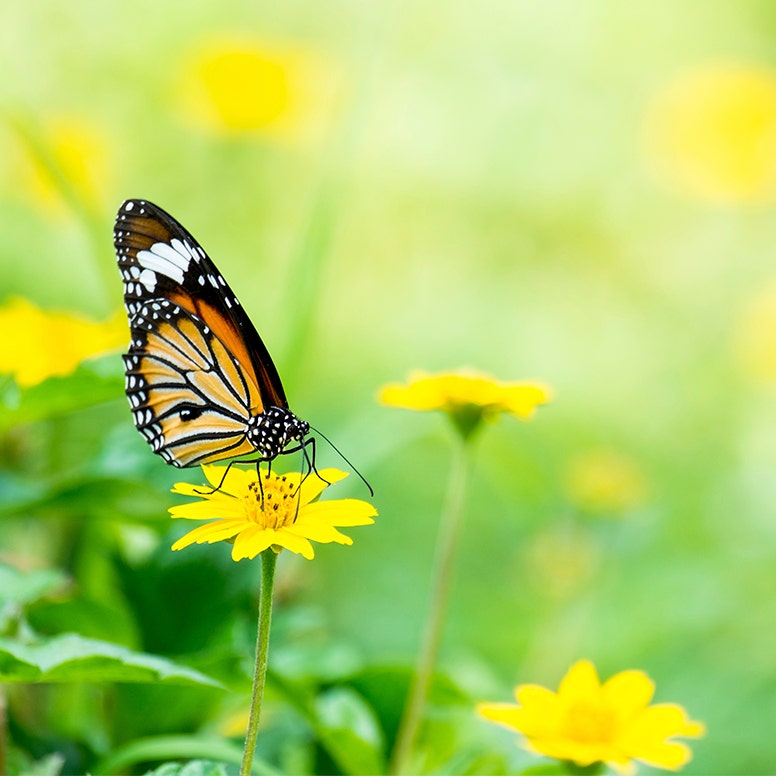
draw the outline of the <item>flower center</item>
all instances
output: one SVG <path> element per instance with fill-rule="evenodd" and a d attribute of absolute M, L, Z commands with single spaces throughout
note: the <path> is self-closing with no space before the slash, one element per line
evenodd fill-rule
<path fill-rule="evenodd" d="M 566 713 L 565 722 L 566 736 L 580 743 L 601 743 L 610 742 L 614 736 L 614 715 L 610 710 L 584 703 L 579 703 L 570 707 Z"/>
<path fill-rule="evenodd" d="M 261 485 L 257 482 L 252 482 L 248 487 L 248 493 L 243 501 L 246 517 L 264 529 L 278 529 L 294 523 L 298 512 L 297 491 L 284 475 L 276 476 L 267 474 L 262 476 Z"/>

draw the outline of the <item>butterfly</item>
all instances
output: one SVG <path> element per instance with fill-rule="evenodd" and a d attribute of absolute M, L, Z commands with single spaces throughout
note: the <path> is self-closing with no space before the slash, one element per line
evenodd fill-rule
<path fill-rule="evenodd" d="M 279 455 L 302 450 L 307 462 L 307 446 L 312 444 L 314 466 L 315 437 L 309 436 L 310 425 L 290 411 L 278 371 L 249 317 L 215 265 L 190 233 L 163 209 L 145 200 L 129 199 L 120 206 L 114 228 L 114 244 L 124 288 L 124 299 L 132 336 L 128 351 L 123 357 L 126 376 L 126 390 L 136 427 L 155 453 L 176 467 L 187 467 L 245 455 L 259 455 L 255 462 L 272 461 Z"/>

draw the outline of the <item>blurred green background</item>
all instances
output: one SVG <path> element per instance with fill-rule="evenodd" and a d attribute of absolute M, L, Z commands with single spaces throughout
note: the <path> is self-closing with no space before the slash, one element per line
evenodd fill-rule
<path fill-rule="evenodd" d="M 475 367 L 506 380 L 539 379 L 552 387 L 556 398 L 527 425 L 506 418 L 482 434 L 440 667 L 466 699 L 508 700 L 514 683 L 556 684 L 572 661 L 589 656 L 605 677 L 627 668 L 643 668 L 657 681 L 657 701 L 677 701 L 709 726 L 686 773 L 771 774 L 776 762 L 776 392 L 776 7 L 763 0 L 698 3 L 640 2 L 327 2 L 160 4 L 39 1 L 1 6 L 0 302 L 21 296 L 41 307 L 107 320 L 122 307 L 111 242 L 113 217 L 124 197 L 146 197 L 170 211 L 198 238 L 237 292 L 276 360 L 294 411 L 327 433 L 373 484 L 380 516 L 375 527 L 351 530 L 354 547 L 320 546 L 313 562 L 283 553 L 272 668 L 296 681 L 326 682 L 375 667 L 412 665 L 424 617 L 436 528 L 449 460 L 451 434 L 443 417 L 382 408 L 374 399 L 379 386 L 417 370 Z M 75 632 L 170 657 L 248 691 L 258 564 L 232 564 L 225 544 L 170 553 L 169 488 L 176 480 L 200 481 L 197 470 L 177 472 L 152 455 L 132 426 L 115 353 L 66 385 L 72 405 L 56 410 L 53 387 L 27 406 L 6 380 L 0 479 L 2 561 L 23 569 L 60 568 L 69 582 L 54 597 L 38 600 L 25 616 L 40 633 Z M 11 739 L 34 758 L 66 747 L 69 767 L 82 770 L 140 736 L 214 729 L 244 704 L 244 696 L 212 690 L 88 685 L 17 689 L 11 696 Z M 524 760 L 512 737 L 489 729 L 459 700 L 456 741 L 502 752 L 509 768 Z M 277 684 L 274 748 L 283 749 L 282 695 Z M 339 492 L 365 496 L 355 476 Z M 24 342 L 29 332 L 5 328 L 2 337 Z M 337 466 L 336 455 L 322 448 L 318 462 Z"/>

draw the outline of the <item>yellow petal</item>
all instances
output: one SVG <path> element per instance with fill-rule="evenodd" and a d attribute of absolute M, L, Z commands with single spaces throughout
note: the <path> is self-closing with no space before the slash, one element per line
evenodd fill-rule
<path fill-rule="evenodd" d="M 295 536 L 300 536 L 319 543 L 329 543 L 333 542 L 341 544 L 349 545 L 353 543 L 352 539 L 338 531 L 335 527 L 322 523 L 311 523 L 301 526 L 297 523 L 284 529 Z"/>
<path fill-rule="evenodd" d="M 348 474 L 335 468 L 326 468 L 310 474 L 305 478 L 300 487 L 300 500 L 302 504 L 308 504 L 320 495 L 328 486 L 344 479 Z"/>
<path fill-rule="evenodd" d="M 614 769 L 619 774 L 622 776 L 633 776 L 638 771 L 633 761 L 628 758 L 621 759 L 607 760 L 605 764 Z"/>
<path fill-rule="evenodd" d="M 171 490 L 172 493 L 189 496 L 195 496 L 201 498 L 208 498 L 210 489 L 201 485 L 196 485 L 186 482 L 176 482 Z"/>
<path fill-rule="evenodd" d="M 692 752 L 685 744 L 678 742 L 664 742 L 662 743 L 656 743 L 639 751 L 636 757 L 648 764 L 651 765 L 672 770 L 677 770 L 682 767 L 692 759 Z"/>
<path fill-rule="evenodd" d="M 232 551 L 232 558 L 236 561 L 244 558 L 251 559 L 255 557 L 269 547 L 276 543 L 278 532 L 270 529 L 262 529 L 256 525 L 252 525 L 240 532 L 235 541 Z"/>
<path fill-rule="evenodd" d="M 67 313 L 43 311 L 24 299 L 19 298 L 11 300 L 0 308 L 0 330 L 7 332 L 23 332 L 23 336 L 5 336 L 0 339 L 0 374 L 13 374 L 18 385 L 24 387 L 35 385 L 52 376 L 63 376 L 72 373 L 80 363 L 88 358 L 123 346 L 127 340 L 128 333 L 125 316 L 121 315 L 101 323 L 89 321 Z"/>
<path fill-rule="evenodd" d="M 658 742 L 675 736 L 692 737 L 702 737 L 705 733 L 705 726 L 701 723 L 689 720 L 684 709 L 679 704 L 658 704 L 645 709 L 628 727 L 627 736 L 628 746 L 634 750 L 645 742 Z"/>
<path fill-rule="evenodd" d="M 645 672 L 637 670 L 627 670 L 614 675 L 603 684 L 602 692 L 605 702 L 610 709 L 614 710 L 620 720 L 625 720 L 647 708 L 654 694 L 655 685 Z"/>
<path fill-rule="evenodd" d="M 483 718 L 509 727 L 520 732 L 524 732 L 521 723 L 521 709 L 517 706 L 513 704 L 503 703 L 479 703 L 476 707 L 477 713 Z"/>
<path fill-rule="evenodd" d="M 374 524 L 373 516 L 377 516 L 377 510 L 370 503 L 355 499 L 342 499 L 330 501 L 320 501 L 307 505 L 301 513 L 296 524 L 307 526 L 316 521 L 323 521 L 330 525 L 343 526 L 357 526 Z"/>
<path fill-rule="evenodd" d="M 585 743 L 560 736 L 551 738 L 531 737 L 530 741 L 532 749 L 546 756 L 561 760 L 569 760 L 580 766 L 586 766 L 599 761 L 604 761 L 606 755 L 612 753 L 611 748 L 595 743 Z"/>
<path fill-rule="evenodd" d="M 212 486 L 222 493 L 239 498 L 245 496 L 248 492 L 249 485 L 258 479 L 256 469 L 243 470 L 236 466 L 231 466 L 226 473 L 227 466 L 211 465 L 203 465 L 203 472 Z"/>
<path fill-rule="evenodd" d="M 245 524 L 243 520 L 229 520 L 227 521 L 217 521 L 199 526 L 186 534 L 175 542 L 172 546 L 172 550 L 178 550 L 195 543 L 212 543 L 231 538 L 239 533 L 243 528 Z"/>
<path fill-rule="evenodd" d="M 523 384 L 515 384 L 505 387 L 502 402 L 504 409 L 520 419 L 528 419 L 533 416 L 538 406 L 548 402 L 551 397 L 550 390 L 541 384 L 525 383 Z"/>
<path fill-rule="evenodd" d="M 437 409 L 442 409 L 445 405 L 444 399 L 434 387 L 429 385 L 413 386 L 408 387 L 396 384 L 392 384 L 384 387 L 379 394 L 380 403 L 390 406 L 423 411 Z"/>
<path fill-rule="evenodd" d="M 182 518 L 198 520 L 220 518 L 244 518 L 244 510 L 242 505 L 239 501 L 230 498 L 226 499 L 201 501 L 187 504 L 173 506 L 168 510 L 173 518 Z"/>
<path fill-rule="evenodd" d="M 601 697 L 601 687 L 595 667 L 589 660 L 580 660 L 571 667 L 560 683 L 558 694 L 559 698 L 566 704 L 573 704 L 581 701 L 589 703 L 594 703 L 599 701 Z"/>
<path fill-rule="evenodd" d="M 561 727 L 561 719 L 562 709 L 557 696 L 554 692 L 540 686 L 528 684 L 519 686 L 516 690 L 515 695 L 523 710 L 521 717 L 521 730 L 528 736 L 541 736 L 545 737 L 559 734 Z"/>
<path fill-rule="evenodd" d="M 299 554 L 309 560 L 314 558 L 314 549 L 310 542 L 302 536 L 296 535 L 286 530 L 277 532 L 274 544 L 281 546 L 297 554 Z"/>

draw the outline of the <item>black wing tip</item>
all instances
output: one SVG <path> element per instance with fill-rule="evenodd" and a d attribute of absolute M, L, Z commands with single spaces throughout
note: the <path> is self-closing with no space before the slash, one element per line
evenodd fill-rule
<path fill-rule="evenodd" d="M 118 216 L 129 214 L 136 215 L 138 214 L 145 215 L 144 210 L 148 210 L 152 212 L 159 212 L 164 213 L 164 210 L 147 199 L 137 198 L 129 198 L 122 202 L 118 210 Z"/>

